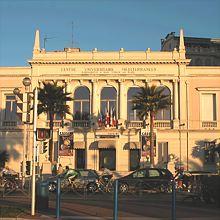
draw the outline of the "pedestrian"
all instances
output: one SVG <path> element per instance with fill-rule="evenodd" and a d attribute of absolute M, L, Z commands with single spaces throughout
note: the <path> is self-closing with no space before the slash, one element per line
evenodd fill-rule
<path fill-rule="evenodd" d="M 57 164 L 54 160 L 54 162 L 52 162 L 52 167 L 51 168 L 52 174 L 54 177 L 57 173 Z"/>
<path fill-rule="evenodd" d="M 62 165 L 60 164 L 59 163 L 58 170 L 58 174 L 62 174 L 64 170 L 63 169 Z"/>

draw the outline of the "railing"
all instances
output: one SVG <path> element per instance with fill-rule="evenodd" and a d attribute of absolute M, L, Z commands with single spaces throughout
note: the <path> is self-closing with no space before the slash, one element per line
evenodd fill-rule
<path fill-rule="evenodd" d="M 158 128 L 171 128 L 171 121 L 155 121 L 155 127 Z"/>
<path fill-rule="evenodd" d="M 2 128 L 11 129 L 17 129 L 24 123 L 17 121 L 3 121 L 0 125 Z"/>
<path fill-rule="evenodd" d="M 54 127 L 62 127 L 62 122 L 60 119 L 59 121 L 54 121 L 53 124 L 54 122 Z M 47 128 L 48 127 L 50 126 L 50 122 L 48 120 L 46 123 Z"/>
<path fill-rule="evenodd" d="M 131 128 L 135 127 L 138 128 L 142 128 L 143 126 L 143 122 L 141 121 L 128 121 L 130 122 L 126 122 L 126 126 L 127 128 Z"/>
<path fill-rule="evenodd" d="M 81 120 L 75 120 L 72 122 L 72 126 L 75 127 L 90 127 L 90 121 L 86 120 L 88 121 L 84 120 L 85 121 Z"/>
<path fill-rule="evenodd" d="M 203 121 L 202 123 L 202 127 L 205 128 L 213 128 L 217 127 L 217 121 Z"/>
<path fill-rule="evenodd" d="M 161 121 L 156 120 L 155 123 L 155 128 L 171 128 L 171 121 L 165 121 L 161 120 Z M 129 121 L 131 122 L 127 122 L 126 125 L 127 128 L 133 128 L 131 127 L 142 128 L 143 126 L 143 122 L 141 121 Z"/>

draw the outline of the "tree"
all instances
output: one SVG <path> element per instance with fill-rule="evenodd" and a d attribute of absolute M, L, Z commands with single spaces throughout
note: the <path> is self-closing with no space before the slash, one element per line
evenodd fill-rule
<path fill-rule="evenodd" d="M 5 164 L 9 159 L 9 155 L 6 150 L 2 151 L 0 153 L 0 168 L 2 168 L 6 165 Z"/>
<path fill-rule="evenodd" d="M 150 117 L 150 163 L 152 168 L 154 165 L 154 132 L 153 134 L 154 126 L 154 119 L 156 114 L 159 110 L 166 109 L 170 108 L 171 104 L 171 99 L 170 95 L 163 94 L 166 88 L 167 87 L 161 86 L 156 86 L 154 85 L 150 86 L 146 83 L 145 87 L 141 87 L 141 90 L 134 96 L 133 105 L 133 110 L 136 109 L 138 113 L 140 119 L 146 119 L 149 115 Z"/>
<path fill-rule="evenodd" d="M 43 82 L 43 88 L 39 88 L 38 95 L 39 104 L 38 105 L 38 116 L 42 113 L 44 113 L 48 114 L 49 118 L 50 137 L 49 144 L 49 159 L 52 163 L 54 160 L 54 154 L 53 137 L 54 117 L 55 115 L 59 115 L 62 119 L 62 121 L 66 113 L 67 114 L 71 114 L 69 106 L 65 103 L 68 101 L 72 101 L 73 100 L 70 96 L 71 93 L 68 93 L 63 90 L 65 90 L 65 86 L 59 86 L 58 87 L 57 82 L 51 82 L 49 83 Z"/>

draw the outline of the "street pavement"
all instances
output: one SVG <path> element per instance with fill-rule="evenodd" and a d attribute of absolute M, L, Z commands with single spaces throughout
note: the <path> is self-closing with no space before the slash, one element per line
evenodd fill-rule
<path fill-rule="evenodd" d="M 148 194 L 139 195 L 135 194 L 121 195 L 119 197 L 119 205 L 118 220 L 166 220 L 171 219 L 171 194 Z M 106 194 L 87 195 L 79 194 L 67 193 L 62 195 L 61 200 L 61 219 L 93 220 L 113 220 L 113 196 Z M 206 204 L 200 201 L 196 201 L 191 198 L 186 199 L 181 195 L 177 193 L 176 212 L 177 220 L 219 220 L 220 212 L 219 207 L 213 204 Z M 45 211 L 37 211 L 35 217 L 30 216 L 30 198 L 22 196 L 0 198 L 0 205 L 19 207 L 27 210 L 15 219 L 55 219 L 56 209 L 55 195 L 51 193 L 50 197 L 49 208 Z"/>

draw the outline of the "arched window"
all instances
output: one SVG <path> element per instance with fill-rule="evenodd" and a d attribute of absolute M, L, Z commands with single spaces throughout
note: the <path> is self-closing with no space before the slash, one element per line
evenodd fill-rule
<path fill-rule="evenodd" d="M 167 109 L 163 109 L 157 112 L 155 119 L 158 120 L 171 120 L 171 108 Z M 165 87 L 165 90 L 163 92 L 164 95 L 171 95 L 169 88 Z"/>
<path fill-rule="evenodd" d="M 90 92 L 88 88 L 84 86 L 81 86 L 77 88 L 74 93 L 74 119 L 77 120 L 89 120 L 90 112 Z"/>
<path fill-rule="evenodd" d="M 115 115 L 117 111 L 117 92 L 115 88 L 111 87 L 104 87 L 101 92 L 101 104 L 100 109 L 102 116 L 105 116 L 108 111 L 109 114 L 113 114 Z"/>
<path fill-rule="evenodd" d="M 132 110 L 133 106 L 132 99 L 133 101 L 135 94 L 136 96 L 138 92 L 142 90 L 138 87 L 131 87 L 133 88 L 129 88 L 127 98 L 127 117 L 128 121 L 137 121 L 141 120 L 139 119 L 137 110 Z"/>

